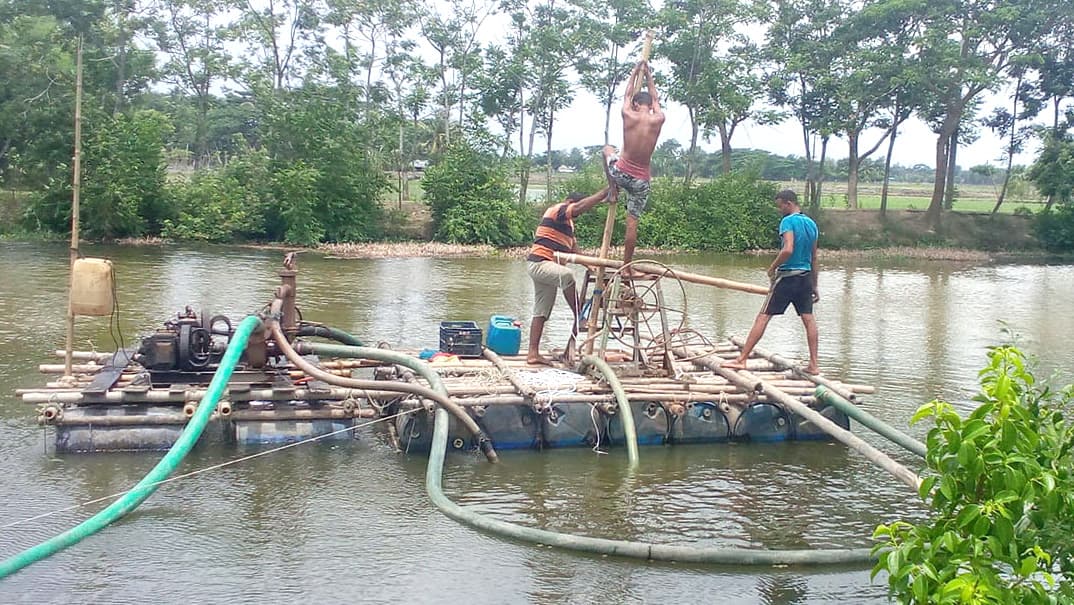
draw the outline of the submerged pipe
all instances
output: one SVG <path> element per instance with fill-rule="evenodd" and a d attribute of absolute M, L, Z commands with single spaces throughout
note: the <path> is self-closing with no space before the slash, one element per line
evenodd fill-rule
<path fill-rule="evenodd" d="M 822 385 L 816 388 L 814 392 L 817 400 L 826 403 L 896 444 L 918 456 L 924 458 L 927 452 L 926 445 L 863 410 L 835 392 Z"/>
<path fill-rule="evenodd" d="M 601 373 L 614 393 L 622 420 L 623 429 L 627 450 L 629 466 L 634 467 L 638 466 L 639 456 L 635 424 L 630 403 L 623 387 L 614 371 L 604 360 L 592 355 L 587 355 L 582 357 L 582 368 L 591 366 Z"/>
<path fill-rule="evenodd" d="M 440 377 L 423 362 L 407 355 L 383 349 L 300 342 L 296 344 L 302 351 L 326 356 L 367 358 L 407 366 L 419 373 L 431 384 L 431 389 L 415 384 L 395 381 L 365 380 L 343 377 L 326 372 L 303 358 L 299 352 L 288 342 L 277 321 L 270 321 L 269 326 L 277 346 L 289 361 L 309 375 L 327 383 L 350 388 L 380 390 L 393 390 L 417 395 L 436 402 L 453 414 L 477 439 L 479 447 L 490 462 L 496 462 L 498 458 L 491 440 L 462 407 L 451 399 Z"/>
<path fill-rule="evenodd" d="M 50 539 L 5 560 L 0 563 L 0 580 L 27 566 L 47 557 L 99 531 L 136 508 L 155 491 L 161 482 L 169 476 L 182 461 L 198 440 L 226 389 L 227 384 L 251 334 L 260 326 L 261 320 L 255 316 L 249 316 L 240 323 L 228 344 L 226 351 L 194 416 L 186 426 L 175 443 L 151 471 L 135 486 L 123 496 L 101 511 L 74 527 Z"/>
<path fill-rule="evenodd" d="M 445 495 L 442 489 L 442 475 L 448 436 L 448 414 L 442 409 L 437 409 L 435 415 L 432 445 L 426 475 L 426 489 L 434 505 L 447 516 L 470 526 L 502 537 L 575 551 L 647 560 L 728 565 L 796 566 L 823 565 L 863 565 L 871 563 L 875 559 L 868 548 L 817 550 L 769 550 L 734 548 L 680 546 L 605 539 L 574 535 L 527 527 L 495 519 L 458 505 Z"/>

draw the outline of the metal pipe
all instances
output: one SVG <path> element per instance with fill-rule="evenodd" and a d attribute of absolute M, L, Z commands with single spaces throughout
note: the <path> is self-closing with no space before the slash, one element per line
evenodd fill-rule
<path fill-rule="evenodd" d="M 735 372 L 719 367 L 718 362 L 707 357 L 693 360 L 695 364 L 724 372 L 745 388 L 755 385 L 771 399 L 777 402 L 796 414 L 809 421 L 818 428 L 857 451 L 881 468 L 894 476 L 902 482 L 917 491 L 922 481 L 916 474 L 861 439 L 849 431 L 839 426 L 815 410 L 744 370 Z"/>
<path fill-rule="evenodd" d="M 363 342 L 356 337 L 342 330 L 326 326 L 311 324 L 300 324 L 297 333 L 297 337 L 317 337 L 330 339 L 345 345 L 356 346 L 364 346 Z"/>

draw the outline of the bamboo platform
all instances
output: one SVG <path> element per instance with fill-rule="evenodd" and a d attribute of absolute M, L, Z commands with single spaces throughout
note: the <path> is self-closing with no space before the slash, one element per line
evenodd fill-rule
<path fill-rule="evenodd" d="M 828 439 L 827 435 L 790 411 L 779 400 L 785 396 L 817 409 L 841 426 L 850 427 L 843 414 L 817 404 L 812 392 L 821 383 L 850 400 L 875 391 L 872 387 L 804 374 L 786 359 L 760 350 L 749 360 L 745 371 L 724 370 L 719 363 L 739 355 L 741 340 L 731 338 L 703 350 L 678 350 L 669 376 L 666 364 L 652 370 L 633 362 L 612 363 L 638 420 L 638 439 L 641 444 Z M 16 391 L 25 403 L 38 406 L 40 423 L 55 428 L 57 451 L 157 450 L 169 448 L 204 393 L 210 373 L 170 375 L 150 372 L 120 355 L 97 352 L 74 352 L 74 376 L 63 380 L 64 364 L 42 363 L 39 371 L 55 377 L 42 387 Z M 443 379 L 450 396 L 484 427 L 498 449 L 561 447 L 614 447 L 621 438 L 614 395 L 608 384 L 597 375 L 579 374 L 565 367 L 528 366 L 523 355 L 499 357 L 486 349 L 485 358 L 434 360 L 430 364 Z M 244 444 L 279 443 L 337 431 L 350 438 L 344 429 L 363 420 L 407 412 L 388 424 L 386 439 L 400 450 L 419 451 L 429 448 L 432 402 L 390 390 L 355 389 L 328 385 L 287 364 L 236 372 L 213 417 L 226 442 Z M 363 360 L 319 360 L 318 367 L 334 375 L 428 384 L 408 371 Z M 451 443 L 460 450 L 473 445 L 461 427 L 452 426 Z"/>

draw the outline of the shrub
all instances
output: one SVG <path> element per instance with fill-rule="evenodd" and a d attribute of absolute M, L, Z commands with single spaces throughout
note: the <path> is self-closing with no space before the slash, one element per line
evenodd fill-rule
<path fill-rule="evenodd" d="M 165 169 L 163 150 L 165 139 L 172 127 L 166 115 L 156 111 L 143 110 L 114 116 L 91 116 L 86 128 L 87 135 L 82 148 L 82 181 L 80 219 L 84 235 L 91 238 L 134 237 L 157 232 L 173 212 L 164 195 Z M 71 209 L 71 166 L 64 166 L 56 177 L 50 180 L 41 194 L 34 196 L 26 211 L 26 222 L 29 228 L 42 228 L 62 232 L 69 229 Z"/>
<path fill-rule="evenodd" d="M 165 221 L 162 236 L 173 239 L 224 242 L 264 238 L 267 228 L 266 221 L 273 198 L 268 156 L 262 151 L 245 149 L 224 167 L 198 171 L 188 180 L 175 181 L 169 184 L 170 195 L 177 212 L 177 217 Z M 278 217 L 273 220 L 283 221 Z"/>
<path fill-rule="evenodd" d="M 422 181 L 425 203 L 430 207 L 437 239 L 454 243 L 481 243 L 502 246 L 520 245 L 527 242 L 534 224 L 531 207 L 520 207 L 514 203 L 514 193 L 507 180 L 505 164 L 496 156 L 481 151 L 464 141 L 451 146 L 437 164 L 427 169 Z"/>
<path fill-rule="evenodd" d="M 444 215 L 437 232 L 437 239 L 451 243 L 466 244 L 485 244 L 501 247 L 519 246 L 530 242 L 535 224 L 535 215 L 526 208 L 521 207 L 510 201 L 499 199 L 470 199 L 450 208 Z"/>
<path fill-rule="evenodd" d="M 1049 250 L 1057 252 L 1074 252 L 1074 204 L 1067 203 L 1041 213 L 1037 216 L 1035 226 L 1035 233 L 1042 246 Z"/>
<path fill-rule="evenodd" d="M 931 419 L 934 425 L 928 434 L 926 462 L 929 472 L 918 491 L 933 513 L 931 521 L 915 525 L 900 521 L 878 527 L 873 537 L 882 541 L 874 550 L 880 558 L 872 574 L 887 571 L 890 593 L 901 602 L 926 603 L 1062 603 L 1074 600 L 1074 460 L 1074 426 L 1065 416 L 1074 400 L 1074 385 L 1056 391 L 1036 381 L 1022 352 L 1010 345 L 991 349 L 988 366 L 980 372 L 982 392 L 974 399 L 981 405 L 963 420 L 948 403 L 935 401 L 919 408 L 911 423 Z"/>
<path fill-rule="evenodd" d="M 721 176 L 708 183 L 692 186 L 662 181 L 655 183 L 647 211 L 639 222 L 639 243 L 649 246 L 721 251 L 740 251 L 748 249 L 769 248 L 777 244 L 777 226 L 780 218 L 773 200 L 777 192 L 775 184 L 764 182 L 748 175 L 734 173 Z"/>

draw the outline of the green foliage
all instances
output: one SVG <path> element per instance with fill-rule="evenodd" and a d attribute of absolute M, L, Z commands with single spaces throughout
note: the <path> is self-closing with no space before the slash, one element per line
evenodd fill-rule
<path fill-rule="evenodd" d="M 734 173 L 697 186 L 685 186 L 676 182 L 658 181 L 654 185 L 648 209 L 639 222 L 639 242 L 645 246 L 684 248 L 701 250 L 732 251 L 774 247 L 778 241 L 776 233 L 779 220 L 779 215 L 773 200 L 777 191 L 776 185 L 760 181 L 749 175 Z"/>
<path fill-rule="evenodd" d="M 465 200 L 447 211 L 437 231 L 437 238 L 450 243 L 467 244 L 487 244 L 499 247 L 521 246 L 531 241 L 535 222 L 533 213 L 511 201 L 491 198 L 487 199 L 478 198 Z"/>
<path fill-rule="evenodd" d="M 1074 204 L 1065 204 L 1039 214 L 1036 219 L 1035 228 L 1037 237 L 1043 247 L 1054 252 L 1074 252 Z"/>
<path fill-rule="evenodd" d="M 1028 179 L 1034 183 L 1041 194 L 1061 203 L 1067 203 L 1074 200 L 1074 139 L 1067 135 L 1051 133 L 1046 138 L 1045 143 L 1037 159 L 1030 169 L 1027 175 Z"/>
<path fill-rule="evenodd" d="M 430 207 L 437 239 L 454 243 L 482 243 L 503 246 L 520 245 L 527 242 L 534 224 L 532 210 L 513 204 L 514 193 L 507 181 L 505 164 L 495 156 L 482 152 L 464 141 L 452 145 L 437 164 L 427 169 L 422 181 L 425 203 Z"/>
<path fill-rule="evenodd" d="M 1074 500 L 1074 425 L 1065 417 L 1074 398 L 1074 385 L 1057 391 L 1037 382 L 1023 353 L 1011 345 L 991 349 L 988 365 L 980 373 L 982 390 L 975 400 L 981 404 L 966 419 L 959 416 L 950 404 L 937 401 L 922 406 L 910 421 L 914 423 L 929 419 L 935 424 L 928 434 L 926 463 L 930 473 L 923 481 L 919 493 L 934 513 L 931 521 L 916 525 L 899 521 L 878 527 L 873 537 L 881 542 L 874 549 L 880 559 L 872 574 L 887 571 L 891 595 L 905 603 L 999 603 L 1003 604 L 1066 603 L 1074 599 Z"/>
<path fill-rule="evenodd" d="M 83 167 L 80 214 L 83 231 L 88 238 L 134 237 L 158 232 L 173 212 L 164 195 L 165 169 L 163 151 L 164 141 L 171 129 L 171 124 L 165 115 L 150 109 L 112 116 L 98 116 L 88 125 L 86 138 L 83 144 Z M 64 166 L 64 170 L 50 180 L 43 192 L 32 201 L 27 210 L 27 224 L 61 232 L 69 229 L 72 196 L 70 167 Z"/>
<path fill-rule="evenodd" d="M 238 240 L 263 238 L 266 231 L 266 209 L 273 198 L 268 156 L 262 151 L 247 150 L 235 157 L 224 167 L 196 172 L 188 181 L 178 181 L 170 184 L 169 190 L 177 210 L 177 218 L 165 221 L 162 236 L 173 239 L 219 242 L 233 242 Z"/>

